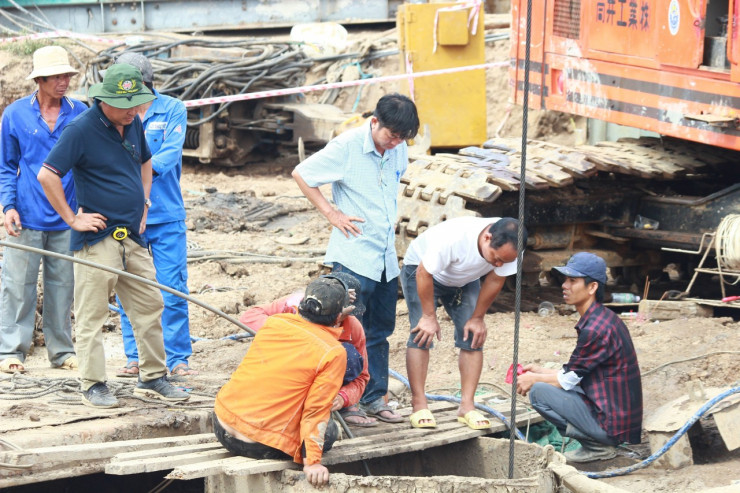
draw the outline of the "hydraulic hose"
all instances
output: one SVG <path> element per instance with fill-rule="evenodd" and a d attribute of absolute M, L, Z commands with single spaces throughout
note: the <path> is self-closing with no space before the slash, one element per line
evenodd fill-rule
<path fill-rule="evenodd" d="M 477 403 L 475 403 L 475 407 L 480 410 L 482 410 L 496 417 L 508 427 L 510 431 L 513 430 L 516 437 L 521 440 L 525 441 L 525 437 L 517 428 L 512 426 L 508 419 L 500 412 L 488 406 Z M 435 401 L 443 401 L 455 403 L 460 403 L 461 399 L 456 397 L 450 396 L 431 394 L 426 393 L 425 397 L 430 400 Z M 404 384 L 408 388 L 410 389 L 409 381 L 403 376 L 397 372 L 389 368 L 389 374 Z"/>
<path fill-rule="evenodd" d="M 170 293 L 191 302 L 225 319 L 241 328 L 252 336 L 256 335 L 256 332 L 235 318 L 228 315 L 222 311 L 208 304 L 186 294 L 145 278 L 117 269 L 97 263 L 54 252 L 23 245 L 16 244 L 5 241 L 0 241 L 0 246 L 18 249 L 38 254 L 61 259 L 106 271 L 114 274 L 134 280 Z"/>
<path fill-rule="evenodd" d="M 673 436 L 663 447 L 646 459 L 636 464 L 626 467 L 608 471 L 598 472 L 587 472 L 579 471 L 589 478 L 597 479 L 615 477 L 625 475 L 644 468 L 666 453 L 691 427 L 695 423 L 714 406 L 719 402 L 736 393 L 740 392 L 740 387 L 735 387 L 720 394 L 711 399 L 700 408 Z"/>

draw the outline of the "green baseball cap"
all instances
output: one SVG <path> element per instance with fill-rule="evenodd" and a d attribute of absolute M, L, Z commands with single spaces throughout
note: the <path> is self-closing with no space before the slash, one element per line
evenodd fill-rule
<path fill-rule="evenodd" d="M 153 101 L 157 97 L 143 84 L 141 71 L 133 66 L 123 63 L 113 65 L 107 69 L 102 83 L 91 86 L 88 93 L 90 98 L 95 98 L 108 104 L 113 107 L 121 109 L 128 109 Z"/>

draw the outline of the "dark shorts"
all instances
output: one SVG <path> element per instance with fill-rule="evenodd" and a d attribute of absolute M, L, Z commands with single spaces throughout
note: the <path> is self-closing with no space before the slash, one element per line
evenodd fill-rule
<path fill-rule="evenodd" d="M 434 280 L 434 295 L 437 306 L 442 305 L 454 323 L 455 329 L 455 346 L 465 351 L 481 351 L 483 347 L 471 348 L 473 337 L 469 333 L 467 341 L 463 340 L 465 325 L 473 315 L 480 291 L 480 280 L 473 281 L 461 287 L 451 287 L 443 285 Z M 417 265 L 404 265 L 400 276 L 402 288 L 408 309 L 411 330 L 416 327 L 422 315 L 422 309 L 417 290 L 416 275 Z M 417 345 L 414 341 L 417 333 L 411 333 L 407 342 L 408 348 L 428 349 Z"/>
<path fill-rule="evenodd" d="M 215 413 L 212 414 L 214 433 L 218 440 L 227 450 L 236 455 L 257 459 L 293 460 L 293 457 L 278 449 L 256 442 L 246 442 L 235 437 L 228 433 L 220 423 Z M 325 435 L 323 453 L 331 449 L 338 436 L 338 427 L 334 420 L 330 418 Z M 303 455 L 305 458 L 305 446 L 303 449 Z"/>

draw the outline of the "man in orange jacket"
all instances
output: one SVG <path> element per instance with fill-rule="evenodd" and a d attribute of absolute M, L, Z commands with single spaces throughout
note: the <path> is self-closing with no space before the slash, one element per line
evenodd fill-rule
<path fill-rule="evenodd" d="M 342 332 L 339 339 L 347 352 L 347 368 L 342 386 L 333 402 L 332 411 L 338 411 L 347 424 L 362 427 L 371 427 L 377 425 L 377 421 L 369 416 L 357 406 L 369 380 L 368 361 L 365 334 L 362 325 L 357 317 L 362 315 L 366 308 L 356 298 L 356 294 L 360 289 L 360 282 L 353 276 L 344 272 L 333 272 L 329 277 L 335 277 L 343 281 L 349 289 L 350 298 L 355 307 L 351 315 L 344 319 L 342 326 Z M 269 316 L 284 313 L 298 313 L 298 307 L 304 296 L 303 291 L 298 291 L 268 304 L 253 307 L 243 313 L 239 320 L 253 330 L 258 331 L 262 328 Z"/>
<path fill-rule="evenodd" d="M 303 470 L 308 481 L 315 486 L 327 484 L 330 472 L 321 463 L 322 454 L 330 449 L 338 434 L 338 427 L 331 417 L 332 403 L 340 388 L 346 368 L 346 352 L 338 340 L 343 320 L 354 310 L 346 283 L 333 276 L 323 276 L 309 284 L 296 314 L 280 314 L 269 317 L 251 344 L 247 353 L 240 365 L 217 395 L 214 412 L 214 433 L 223 446 L 234 454 L 259 459 L 291 459 L 304 465 Z"/>

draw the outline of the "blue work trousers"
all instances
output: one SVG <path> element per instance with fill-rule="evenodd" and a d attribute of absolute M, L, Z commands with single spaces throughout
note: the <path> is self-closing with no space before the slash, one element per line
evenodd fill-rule
<path fill-rule="evenodd" d="M 392 334 L 395 328 L 396 310 L 396 304 L 398 297 L 398 276 L 388 281 L 384 270 L 379 282 L 360 275 L 338 263 L 334 263 L 333 272 L 346 272 L 357 278 L 361 286 L 361 292 L 357 294 L 358 298 L 366 307 L 365 313 L 358 318 L 362 324 L 366 335 L 366 346 L 368 357 L 368 370 L 370 374 L 370 378 L 360 402 L 367 406 L 384 397 L 388 390 L 389 350 L 389 344 L 387 340 Z"/>
<path fill-rule="evenodd" d="M 187 255 L 186 226 L 184 220 L 159 224 L 148 225 L 144 235 L 152 255 L 158 283 L 189 295 L 187 284 Z M 161 321 L 162 325 L 167 367 L 170 371 L 179 364 L 188 364 L 188 359 L 192 353 L 192 348 L 189 327 L 188 301 L 173 294 L 161 291 L 164 303 Z M 125 351 L 128 362 L 137 361 L 139 357 L 131 323 L 124 311 L 121 309 L 121 327 Z"/>
<path fill-rule="evenodd" d="M 37 303 L 37 285 L 40 265 L 43 261 L 43 307 L 42 328 L 49 360 L 52 366 L 59 366 L 75 352 L 71 334 L 71 311 L 74 289 L 74 271 L 72 262 L 6 246 L 4 250 L 0 294 L 0 360 L 12 357 L 24 362 L 32 343 Z M 23 229 L 18 237 L 7 236 L 6 242 L 37 248 L 70 256 L 70 230 L 58 231 L 43 231 Z"/>

